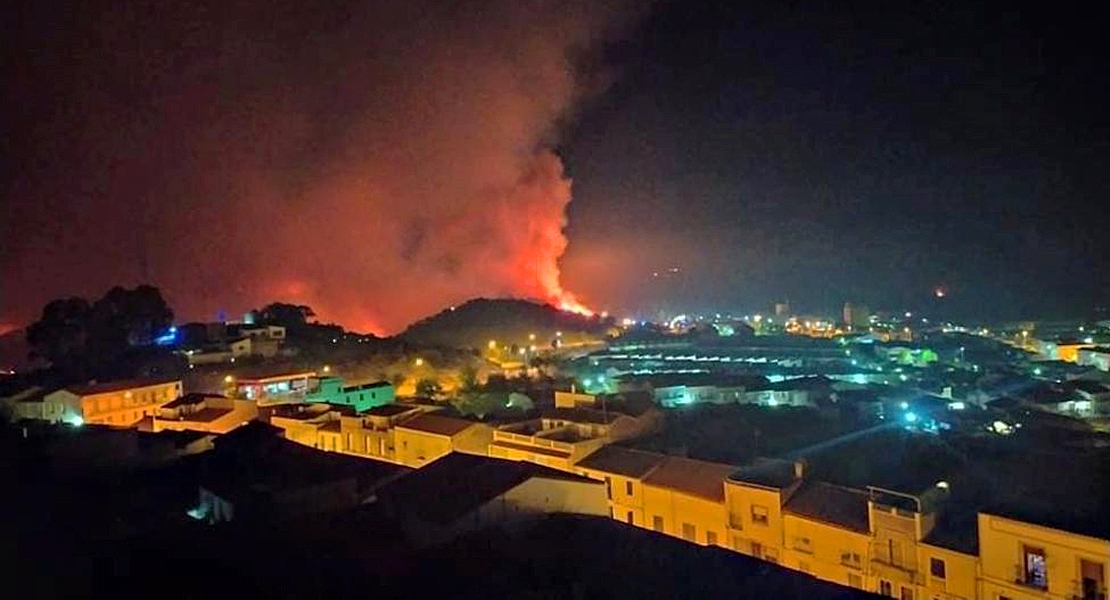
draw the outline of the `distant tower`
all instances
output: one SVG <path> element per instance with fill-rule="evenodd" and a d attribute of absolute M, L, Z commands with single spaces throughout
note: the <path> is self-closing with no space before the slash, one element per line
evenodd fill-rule
<path fill-rule="evenodd" d="M 869 324 L 870 311 L 868 307 L 863 305 L 853 305 L 852 303 L 846 302 L 843 307 L 842 312 L 842 319 L 843 323 L 853 328 L 866 328 Z"/>
<path fill-rule="evenodd" d="M 776 303 L 774 306 L 774 313 L 776 317 L 781 318 L 787 318 L 792 315 L 790 315 L 790 306 L 788 300 L 784 300 L 783 302 Z"/>

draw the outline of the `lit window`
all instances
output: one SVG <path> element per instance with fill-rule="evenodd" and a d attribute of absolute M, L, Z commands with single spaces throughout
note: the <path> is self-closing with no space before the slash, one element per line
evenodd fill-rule
<path fill-rule="evenodd" d="M 1023 548 L 1023 558 L 1024 580 L 1025 584 L 1043 589 L 1047 589 L 1047 567 L 1044 549 L 1025 546 Z"/>

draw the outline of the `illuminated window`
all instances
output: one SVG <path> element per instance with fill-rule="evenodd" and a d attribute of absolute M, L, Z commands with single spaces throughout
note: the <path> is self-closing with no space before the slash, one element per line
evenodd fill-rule
<path fill-rule="evenodd" d="M 1023 546 L 1023 558 L 1024 584 L 1047 590 L 1047 567 L 1044 549 L 1027 546 Z"/>
<path fill-rule="evenodd" d="M 930 572 L 933 577 L 940 579 L 946 579 L 946 563 L 941 559 L 935 557 L 930 559 Z"/>
<path fill-rule="evenodd" d="M 769 519 L 768 514 L 768 510 L 765 506 L 753 505 L 751 507 L 751 518 L 753 523 L 760 525 L 768 525 Z"/>

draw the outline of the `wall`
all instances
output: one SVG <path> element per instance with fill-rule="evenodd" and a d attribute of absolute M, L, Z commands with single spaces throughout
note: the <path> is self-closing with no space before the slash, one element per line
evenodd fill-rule
<path fill-rule="evenodd" d="M 395 460 L 400 464 L 412 467 L 420 467 L 452 451 L 452 442 L 450 437 L 401 427 L 396 427 L 395 432 Z"/>
<path fill-rule="evenodd" d="M 783 566 L 806 572 L 825 580 L 861 589 L 866 587 L 866 573 L 868 565 L 869 535 L 792 514 L 786 512 L 783 516 Z"/>
<path fill-rule="evenodd" d="M 608 516 L 608 503 L 602 482 L 567 480 L 537 476 L 529 479 L 502 496 L 508 504 L 529 512 L 544 513 L 570 513 L 600 516 Z"/>
<path fill-rule="evenodd" d="M 1048 597 L 1065 598 L 1079 593 L 1080 558 L 1103 564 L 1104 577 L 1110 575 L 1110 542 L 981 513 L 978 518 L 981 572 L 982 576 L 980 597 L 993 599 L 1001 594 L 1012 598 L 1035 597 L 1046 597 L 1036 588 L 1016 583 L 1020 573 L 1023 544 L 1044 549 L 1047 569 Z"/>
<path fill-rule="evenodd" d="M 918 544 L 918 561 L 925 583 L 918 589 L 922 598 L 939 598 L 945 600 L 970 599 L 977 595 L 978 557 L 926 544 Z M 938 559 L 944 562 L 944 577 L 940 578 L 931 573 L 931 559 Z"/>
<path fill-rule="evenodd" d="M 210 399 L 206 401 L 207 405 L 213 408 L 232 408 L 231 412 L 210 421 L 190 421 L 187 413 L 183 415 L 183 420 L 155 417 L 152 424 L 154 432 L 166 430 L 185 431 L 201 431 L 219 434 L 226 433 L 249 421 L 256 419 L 258 414 L 257 406 L 254 402 L 234 399 Z"/>
<path fill-rule="evenodd" d="M 711 544 L 724 546 L 728 543 L 724 503 L 701 498 L 650 484 L 644 482 L 643 487 L 644 524 L 646 529 L 656 529 L 655 518 L 662 517 L 663 533 L 702 545 Z M 693 526 L 693 539 L 688 538 L 685 525 Z M 710 539 L 710 533 L 715 537 L 715 541 Z"/>
<path fill-rule="evenodd" d="M 729 547 L 735 550 L 776 562 L 780 560 L 783 535 L 781 504 L 781 493 L 777 490 L 726 480 L 725 485 L 727 520 L 730 530 Z M 767 517 L 766 524 L 759 523 L 753 517 L 753 507 L 766 511 Z M 754 551 L 753 543 L 760 545 L 759 553 Z"/>

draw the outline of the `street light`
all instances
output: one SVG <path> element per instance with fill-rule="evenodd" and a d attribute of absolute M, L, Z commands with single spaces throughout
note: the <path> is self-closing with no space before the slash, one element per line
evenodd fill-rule
<path fill-rule="evenodd" d="M 416 358 L 414 361 L 414 365 L 418 367 L 423 366 L 425 361 L 421 358 Z"/>

